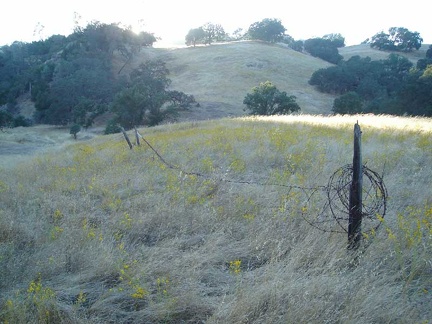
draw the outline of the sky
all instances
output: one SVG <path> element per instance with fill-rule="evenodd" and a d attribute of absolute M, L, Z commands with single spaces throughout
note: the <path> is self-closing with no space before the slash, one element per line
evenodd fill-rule
<path fill-rule="evenodd" d="M 0 10 L 0 46 L 10 44 L 15 41 L 29 42 L 48 38 L 54 34 L 67 35 L 71 34 L 78 21 L 78 26 L 85 27 L 90 21 L 98 21 L 104 23 L 119 23 L 125 26 L 130 26 L 136 31 L 143 30 L 161 38 L 154 47 L 168 47 L 183 46 L 185 37 L 190 29 L 199 27 L 207 23 L 220 24 L 228 34 L 241 27 L 245 32 L 251 24 L 266 18 L 279 19 L 287 30 L 286 32 L 296 40 L 322 36 L 333 33 L 339 33 L 344 37 L 346 46 L 359 44 L 379 32 L 387 32 L 390 27 L 404 27 L 413 32 L 419 32 L 424 44 L 432 44 L 432 22 L 430 10 L 426 8 L 424 0 L 412 0 L 407 2 L 380 0 L 365 0 L 353 2 L 337 0 L 302 0 L 298 1 L 270 0 L 134 0 L 16 0 L 12 0 Z"/>

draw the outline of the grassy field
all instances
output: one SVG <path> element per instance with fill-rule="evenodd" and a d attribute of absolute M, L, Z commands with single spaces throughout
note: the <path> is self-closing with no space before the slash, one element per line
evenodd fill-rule
<path fill-rule="evenodd" d="M 0 323 L 420 323 L 430 323 L 432 319 L 432 203 L 431 195 L 432 123 L 430 119 L 381 116 L 323 116 L 299 115 L 283 117 L 229 118 L 178 123 L 139 130 L 151 146 L 143 142 L 130 151 L 121 134 L 97 136 L 76 142 L 67 140 L 62 148 L 32 155 L 25 161 L 0 170 Z M 358 120 L 363 132 L 363 162 L 382 176 L 388 191 L 387 212 L 385 216 L 375 215 L 373 221 L 381 224 L 378 231 L 364 234 L 362 246 L 357 255 L 346 249 L 347 234 L 319 231 L 304 220 L 321 217 L 329 219 L 330 229 L 339 228 L 325 207 L 326 195 L 321 189 L 337 169 L 351 162 L 353 126 Z"/>

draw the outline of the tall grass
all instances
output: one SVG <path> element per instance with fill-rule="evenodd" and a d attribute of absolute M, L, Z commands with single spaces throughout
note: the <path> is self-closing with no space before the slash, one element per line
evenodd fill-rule
<path fill-rule="evenodd" d="M 173 168 L 162 162 L 146 144 L 129 150 L 121 135 L 105 136 L 67 147 L 60 152 L 40 156 L 0 174 L 0 323 L 168 323 L 191 322 L 226 323 L 317 323 L 328 322 L 371 323 L 427 323 L 432 321 L 432 201 L 431 197 L 432 125 L 430 119 L 359 116 L 347 117 L 292 116 L 273 118 L 240 118 L 168 125 L 140 130 L 146 139 Z M 358 120 L 363 131 L 363 162 L 383 175 L 389 194 L 387 215 L 376 217 L 382 224 L 376 234 L 363 237 L 368 247 L 355 258 L 346 249 L 346 235 L 320 231 L 306 224 L 301 214 L 318 212 L 326 198 L 318 193 L 308 201 L 308 195 L 294 188 L 326 185 L 329 177 L 337 168 L 352 161 L 352 125 Z"/>

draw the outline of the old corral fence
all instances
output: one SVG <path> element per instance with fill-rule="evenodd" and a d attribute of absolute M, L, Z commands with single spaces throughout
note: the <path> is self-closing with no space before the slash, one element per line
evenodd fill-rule
<path fill-rule="evenodd" d="M 303 219 L 310 225 L 324 232 L 346 233 L 348 237 L 348 249 L 353 250 L 358 249 L 363 235 L 373 234 L 378 228 L 386 213 L 387 205 L 387 191 L 382 177 L 376 172 L 363 165 L 362 160 L 361 130 L 358 121 L 354 126 L 354 145 L 353 163 L 344 166 L 335 171 L 330 177 L 327 185 L 310 188 L 281 184 L 260 183 L 253 181 L 239 181 L 223 178 L 217 179 L 218 181 L 248 185 L 275 186 L 301 190 L 303 192 L 308 192 L 306 203 L 310 202 L 317 192 L 324 192 L 326 196 L 325 202 L 319 212 L 312 214 L 306 212 L 302 214 Z M 134 127 L 136 145 L 140 145 L 142 140 L 169 169 L 180 171 L 184 174 L 214 179 L 216 177 L 196 172 L 187 171 L 166 161 L 152 145 Z M 130 149 L 134 148 L 125 130 L 120 128 Z M 335 223 L 340 226 L 339 230 L 334 229 Z"/>

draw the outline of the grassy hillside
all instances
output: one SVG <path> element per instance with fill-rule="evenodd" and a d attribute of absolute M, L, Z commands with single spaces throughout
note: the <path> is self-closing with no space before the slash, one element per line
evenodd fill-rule
<path fill-rule="evenodd" d="M 339 49 L 339 53 L 344 57 L 344 60 L 348 60 L 350 56 L 358 55 L 362 57 L 369 56 L 373 60 L 377 60 L 386 59 L 391 52 L 383 51 L 371 48 L 369 44 L 359 44 L 361 45 L 349 46 Z M 423 44 L 419 50 L 415 50 L 411 52 L 407 53 L 400 52 L 396 54 L 402 55 L 408 58 L 415 65 L 419 59 L 424 59 L 426 55 L 426 51 L 429 49 L 429 44 Z"/>
<path fill-rule="evenodd" d="M 236 118 L 174 124 L 139 130 L 148 142 L 129 150 L 121 134 L 99 137 L 67 146 L 56 152 L 48 152 L 0 173 L 0 323 L 324 323 L 428 323 L 432 321 L 432 203 L 431 197 L 432 125 L 431 119 L 376 116 L 328 117 L 299 115 L 267 118 Z M 354 255 L 346 250 L 346 233 L 323 232 L 309 225 L 305 220 L 328 220 L 329 231 L 340 229 L 332 220 L 323 188 L 338 168 L 352 161 L 352 125 L 358 120 L 363 132 L 363 159 L 369 168 L 383 174 L 389 195 L 386 218 L 375 214 L 373 221 L 382 224 L 376 232 L 365 234 L 363 248 L 354 262 Z"/>
<path fill-rule="evenodd" d="M 321 60 L 280 46 L 257 42 L 233 42 L 208 46 L 171 49 L 152 49 L 142 52 L 124 72 L 128 73 L 132 67 L 149 58 L 159 57 L 167 62 L 167 66 L 171 73 L 169 77 L 173 81 L 171 88 L 194 95 L 202 107 L 194 110 L 189 118 L 201 120 L 205 119 L 244 115 L 243 99 L 252 88 L 268 80 L 272 81 L 280 90 L 296 96 L 303 113 L 325 114 L 330 113 L 334 99 L 331 95 L 320 93 L 307 83 L 315 70 L 331 65 Z"/>
<path fill-rule="evenodd" d="M 179 120 L 201 120 L 245 115 L 243 99 L 252 88 L 267 80 L 272 81 L 281 91 L 285 91 L 290 95 L 295 95 L 303 113 L 314 114 L 330 114 L 335 96 L 319 92 L 307 83 L 311 76 L 316 70 L 330 66 L 327 62 L 304 53 L 300 53 L 283 46 L 254 41 L 241 41 L 205 46 L 169 49 L 159 48 L 148 48 L 143 50 L 128 64 L 123 69 L 124 59 L 118 56 L 114 63 L 114 74 L 121 70 L 120 76 L 126 76 L 134 68 L 144 61 L 159 58 L 165 61 L 171 73 L 169 77 L 172 81 L 171 88 L 194 95 L 201 106 L 186 113 L 182 114 Z M 346 61 L 353 55 L 368 56 L 375 60 L 387 58 L 390 53 L 370 48 L 368 44 L 363 44 L 338 49 Z M 424 58 L 429 45 L 423 45 L 420 50 L 409 53 L 400 53 L 416 63 L 418 59 Z M 31 117 L 34 108 L 25 95 L 19 103 L 22 114 L 26 117 Z"/>
<path fill-rule="evenodd" d="M 167 66 L 171 73 L 172 88 L 194 95 L 202 106 L 187 113 L 181 120 L 201 120 L 233 116 L 240 116 L 245 115 L 243 101 L 246 94 L 254 87 L 265 81 L 270 80 L 282 91 L 286 91 L 290 95 L 295 95 L 303 113 L 316 114 L 330 114 L 333 104 L 334 96 L 316 91 L 308 82 L 311 76 L 316 70 L 330 66 L 331 64 L 307 54 L 297 52 L 283 46 L 254 41 L 241 41 L 207 46 L 167 49 L 148 49 L 141 52 L 128 67 L 123 70 L 124 75 L 144 60 L 160 58 L 167 62 Z M 347 60 L 353 55 L 368 56 L 375 60 L 386 59 L 390 53 L 370 48 L 367 44 L 339 48 L 340 54 Z M 418 59 L 424 58 L 429 45 L 423 45 L 420 50 L 410 53 L 400 53 L 416 63 Z"/>

